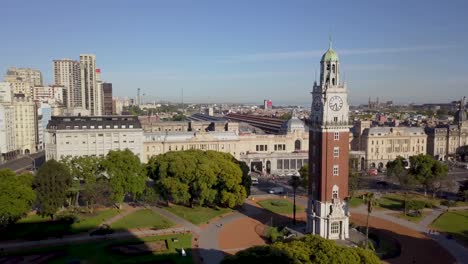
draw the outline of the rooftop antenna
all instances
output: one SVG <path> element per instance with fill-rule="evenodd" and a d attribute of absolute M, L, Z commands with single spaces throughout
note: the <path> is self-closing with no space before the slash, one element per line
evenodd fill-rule
<path fill-rule="evenodd" d="M 332 49 L 332 36 L 330 32 L 329 37 L 329 49 Z"/>
<path fill-rule="evenodd" d="M 314 70 L 315 74 L 315 86 L 317 83 L 317 69 Z"/>
<path fill-rule="evenodd" d="M 184 104 L 184 90 L 182 87 L 181 92 L 181 97 L 182 109 L 183 113 L 185 113 Z"/>

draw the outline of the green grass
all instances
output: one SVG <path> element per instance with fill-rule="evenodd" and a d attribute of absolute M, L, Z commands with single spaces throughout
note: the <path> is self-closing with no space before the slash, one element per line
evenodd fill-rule
<path fill-rule="evenodd" d="M 226 208 L 213 208 L 197 206 L 193 208 L 188 207 L 179 205 L 172 205 L 165 208 L 165 209 L 172 213 L 189 221 L 197 225 L 205 223 L 214 218 L 232 211 L 232 209 Z"/>
<path fill-rule="evenodd" d="M 289 214 L 287 215 L 293 214 L 293 205 L 289 200 L 283 199 L 266 199 L 268 200 L 264 200 L 257 202 L 257 203 L 264 208 L 274 213 L 281 214 Z M 304 209 L 296 204 L 296 213 L 305 211 L 304 210 Z"/>
<path fill-rule="evenodd" d="M 108 209 L 106 210 L 98 211 L 92 214 L 77 214 L 78 222 L 72 223 L 60 220 L 61 219 L 52 220 L 49 218 L 44 218 L 36 214 L 32 214 L 20 220 L 16 223 L 4 229 L 0 229 L 1 237 L 0 235 L 0 240 L 33 239 L 40 239 L 62 237 L 62 236 L 84 232 L 97 228 L 102 222 L 119 213 L 116 209 Z"/>
<path fill-rule="evenodd" d="M 353 197 L 348 201 L 348 205 L 351 207 L 357 207 L 363 204 L 364 204 L 364 200 L 362 198 L 358 197 Z"/>
<path fill-rule="evenodd" d="M 98 227 L 104 222 L 108 219 L 109 219 L 119 214 L 119 211 L 116 209 L 107 209 L 109 210 L 104 210 L 96 212 L 92 215 L 91 215 L 84 217 L 77 222 L 73 223 L 71 227 L 72 229 L 72 233 L 78 233 L 89 230 L 94 229 Z"/>
<path fill-rule="evenodd" d="M 112 224 L 111 228 L 115 230 L 120 229 L 127 229 L 144 228 L 163 229 L 168 228 L 174 226 L 174 223 L 150 209 L 142 209 L 144 210 L 139 210 L 132 213 L 120 219 Z"/>
<path fill-rule="evenodd" d="M 191 253 L 191 242 L 192 238 L 191 234 L 175 234 L 177 235 L 156 236 L 141 238 L 132 238 L 120 240 L 110 240 L 78 244 L 21 250 L 20 252 L 12 253 L 8 255 L 28 255 L 46 252 L 61 252 L 65 255 L 54 258 L 46 263 L 66 263 L 71 260 L 78 260 L 82 263 L 163 263 L 167 261 L 172 261 L 169 263 L 182 264 L 193 264 Z M 137 244 L 143 242 L 161 241 L 166 239 L 169 249 L 163 252 L 134 255 L 125 255 L 113 250 L 112 247 L 120 245 L 126 245 Z M 187 253 L 187 257 L 182 257 L 178 252 L 182 247 Z M 173 242 L 172 238 L 177 238 L 179 242 Z"/>
<path fill-rule="evenodd" d="M 438 217 L 432 224 L 433 227 L 442 232 L 446 232 L 446 233 L 451 234 L 456 238 L 468 244 L 468 210 L 464 210 L 462 211 L 453 211 L 447 212 Z"/>
<path fill-rule="evenodd" d="M 406 215 L 403 213 L 395 213 L 391 215 L 411 222 L 417 223 L 421 221 L 426 215 L 427 217 L 427 213 L 423 211 L 421 214 L 416 216 Z"/>
<path fill-rule="evenodd" d="M 388 194 L 378 199 L 378 206 L 382 209 L 387 209 L 391 210 L 400 211 L 404 209 L 404 201 L 405 199 L 404 194 Z M 407 199 L 410 200 L 415 200 L 424 201 L 428 204 L 432 204 L 433 206 L 437 206 L 441 203 L 439 199 L 433 199 L 429 196 L 426 196 L 414 194 L 407 194 Z"/>

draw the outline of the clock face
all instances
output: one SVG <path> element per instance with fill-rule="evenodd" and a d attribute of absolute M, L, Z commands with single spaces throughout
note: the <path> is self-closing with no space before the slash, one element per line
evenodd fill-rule
<path fill-rule="evenodd" d="M 343 101 L 341 97 L 337 96 L 332 96 L 329 101 L 329 105 L 330 109 L 334 111 L 338 111 L 342 108 L 343 104 Z"/>
<path fill-rule="evenodd" d="M 321 98 L 320 96 L 316 96 L 313 101 L 313 106 L 314 110 L 318 111 L 320 110 L 322 105 Z"/>

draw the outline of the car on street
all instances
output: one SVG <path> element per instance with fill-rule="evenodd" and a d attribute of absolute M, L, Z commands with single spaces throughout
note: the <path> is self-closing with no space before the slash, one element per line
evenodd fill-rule
<path fill-rule="evenodd" d="M 271 194 L 283 194 L 284 192 L 284 188 L 282 187 L 275 187 L 271 188 L 268 192 Z"/>
<path fill-rule="evenodd" d="M 378 174 L 378 170 L 374 168 L 372 168 L 368 170 L 368 175 L 371 176 L 377 176 Z"/>

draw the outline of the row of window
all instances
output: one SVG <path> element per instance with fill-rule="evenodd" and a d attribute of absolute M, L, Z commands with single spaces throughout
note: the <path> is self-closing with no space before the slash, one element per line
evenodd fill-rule
<path fill-rule="evenodd" d="M 277 169 L 280 170 L 298 170 L 308 163 L 308 159 L 278 159 L 277 162 Z"/>
<path fill-rule="evenodd" d="M 81 130 L 82 129 L 87 129 L 88 127 L 89 126 L 83 125 L 85 126 L 81 126 Z M 103 126 L 98 124 L 97 129 L 103 129 Z M 113 125 L 114 130 L 115 129 L 117 129 L 120 127 L 117 125 Z M 80 127 L 80 126 L 73 126 L 73 129 L 80 129 Z M 111 127 L 110 125 L 106 125 L 105 128 L 106 129 L 110 129 Z M 92 125 L 90 126 L 89 127 L 91 129 L 95 129 L 96 127 Z M 125 125 L 121 125 L 120 128 L 127 128 L 127 126 Z M 72 129 L 72 126 L 66 126 L 66 129 Z M 132 125 L 128 125 L 128 128 L 134 128 L 134 126 Z"/>

